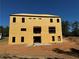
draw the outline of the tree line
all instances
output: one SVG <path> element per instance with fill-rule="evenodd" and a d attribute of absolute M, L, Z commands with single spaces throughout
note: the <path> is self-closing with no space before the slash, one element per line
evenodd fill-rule
<path fill-rule="evenodd" d="M 79 21 L 75 21 L 71 22 L 67 21 L 62 21 L 62 26 L 61 24 L 62 28 L 62 32 L 63 36 L 79 36 Z M 9 26 L 3 27 L 4 26 L 0 26 L 0 33 L 4 33 L 3 34 L 2 36 L 7 37 L 5 36 L 9 36 Z"/>
<path fill-rule="evenodd" d="M 9 26 L 3 27 L 4 26 L 0 26 L 0 34 L 1 32 L 3 37 L 8 37 L 9 35 Z"/>
<path fill-rule="evenodd" d="M 63 36 L 79 36 L 79 21 L 75 21 L 71 22 L 67 21 L 62 21 L 62 32 Z"/>

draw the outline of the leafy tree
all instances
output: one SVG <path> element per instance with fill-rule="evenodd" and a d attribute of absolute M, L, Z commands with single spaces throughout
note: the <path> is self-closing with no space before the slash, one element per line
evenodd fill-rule
<path fill-rule="evenodd" d="M 3 33 L 4 36 L 9 36 L 9 26 L 8 26 L 4 28 Z"/>
<path fill-rule="evenodd" d="M 77 21 L 76 21 L 72 23 L 72 34 L 75 36 L 79 36 L 79 22 Z"/>
<path fill-rule="evenodd" d="M 69 31 L 70 27 L 69 29 L 70 25 L 68 21 L 62 21 L 62 32 L 63 36 L 69 36 L 70 32 Z"/>
<path fill-rule="evenodd" d="M 3 33 L 3 28 L 4 27 L 0 26 L 0 33 Z"/>

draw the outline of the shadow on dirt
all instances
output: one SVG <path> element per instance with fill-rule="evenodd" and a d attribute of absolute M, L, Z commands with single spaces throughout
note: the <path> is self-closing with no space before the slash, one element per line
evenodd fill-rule
<path fill-rule="evenodd" d="M 70 51 L 65 51 L 58 48 L 56 48 L 52 50 L 57 53 L 64 54 L 72 56 L 77 57 L 79 58 L 79 50 L 78 50 L 74 48 L 70 48 Z"/>
<path fill-rule="evenodd" d="M 41 57 L 21 57 L 13 55 L 7 54 L 3 54 L 5 55 L 0 55 L 0 59 L 65 59 L 63 58 L 51 57 L 53 58 L 47 57 L 48 58 L 44 57 L 40 58 Z"/>
<path fill-rule="evenodd" d="M 56 57 L 52 58 L 45 58 L 48 59 L 65 59 L 63 58 L 59 58 Z"/>

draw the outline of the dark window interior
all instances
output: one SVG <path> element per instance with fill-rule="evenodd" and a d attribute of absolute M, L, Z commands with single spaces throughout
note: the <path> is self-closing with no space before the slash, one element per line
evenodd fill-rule
<path fill-rule="evenodd" d="M 16 18 L 14 16 L 13 18 L 13 22 L 16 22 Z"/>
<path fill-rule="evenodd" d="M 55 37 L 53 35 L 52 37 L 52 41 L 55 41 Z"/>
<path fill-rule="evenodd" d="M 22 23 L 26 22 L 25 21 L 25 18 L 22 18 Z"/>
<path fill-rule="evenodd" d="M 34 36 L 33 39 L 34 39 L 34 43 L 41 43 L 41 36 Z"/>
<path fill-rule="evenodd" d="M 50 19 L 50 22 L 53 22 L 53 19 Z"/>
<path fill-rule="evenodd" d="M 43 18 L 38 18 L 41 20 Z"/>
<path fill-rule="evenodd" d="M 24 42 L 24 37 L 21 37 L 21 42 Z"/>
<path fill-rule="evenodd" d="M 32 18 L 35 19 L 37 18 Z"/>
<path fill-rule="evenodd" d="M 61 37 L 59 35 L 58 37 L 58 41 L 61 41 Z"/>
<path fill-rule="evenodd" d="M 59 19 L 57 19 L 57 23 L 59 23 Z"/>
<path fill-rule="evenodd" d="M 33 18 L 28 18 L 31 19 Z"/>
<path fill-rule="evenodd" d="M 12 37 L 12 42 L 15 42 L 15 37 Z"/>
<path fill-rule="evenodd" d="M 41 27 L 37 26 L 33 28 L 33 32 L 36 33 L 41 33 Z"/>
<path fill-rule="evenodd" d="M 56 31 L 55 27 L 49 27 L 49 33 L 56 33 Z"/>
<path fill-rule="evenodd" d="M 21 28 L 21 31 L 26 31 L 26 28 Z"/>

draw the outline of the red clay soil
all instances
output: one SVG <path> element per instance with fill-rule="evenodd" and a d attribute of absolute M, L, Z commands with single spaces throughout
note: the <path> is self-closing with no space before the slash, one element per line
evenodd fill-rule
<path fill-rule="evenodd" d="M 43 46 L 37 46 L 33 47 L 35 46 L 31 46 L 27 47 L 26 45 L 7 45 L 9 44 L 5 45 L 0 45 L 0 54 L 6 54 L 19 55 L 24 55 L 22 56 L 26 55 L 24 56 L 30 56 L 28 55 L 33 56 L 52 56 L 53 52 L 52 53 L 52 49 L 57 48 L 63 49 L 64 50 L 68 50 L 70 48 L 74 48 L 75 44 L 74 42 L 69 42 L 71 41 L 64 40 L 64 42 L 59 44 L 60 43 L 56 44 L 49 45 L 45 46 L 47 45 Z"/>

